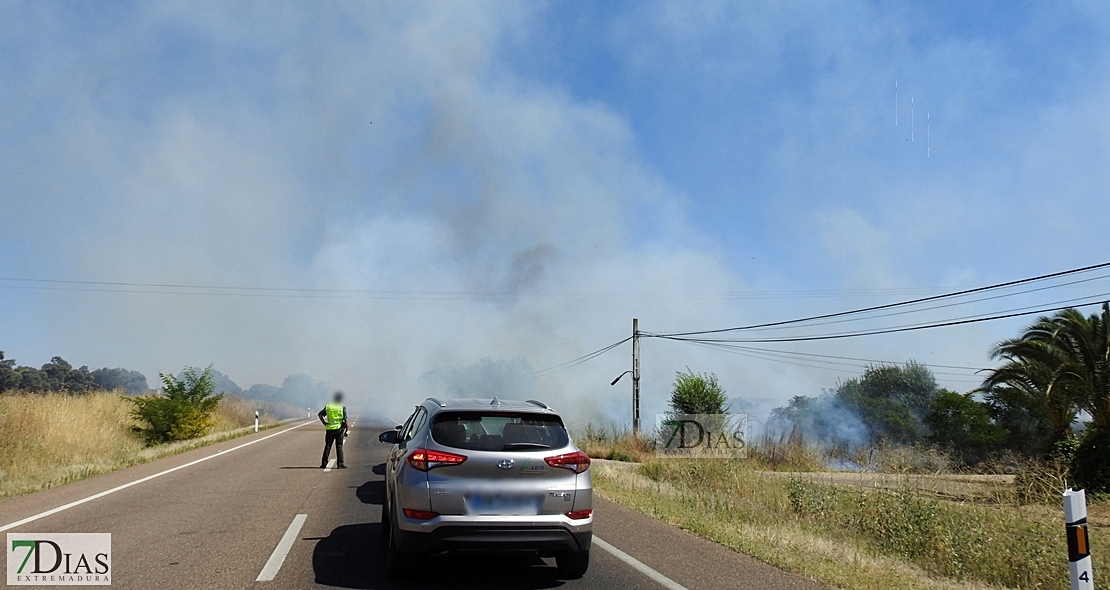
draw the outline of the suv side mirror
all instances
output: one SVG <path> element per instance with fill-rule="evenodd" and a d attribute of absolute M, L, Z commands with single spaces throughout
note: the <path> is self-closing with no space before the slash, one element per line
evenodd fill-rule
<path fill-rule="evenodd" d="M 394 430 L 382 432 L 379 436 L 379 442 L 387 444 L 396 444 L 398 441 L 398 431 Z"/>

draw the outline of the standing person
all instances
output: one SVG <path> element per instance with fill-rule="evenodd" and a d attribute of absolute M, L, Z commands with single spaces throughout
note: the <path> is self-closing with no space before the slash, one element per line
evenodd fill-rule
<path fill-rule="evenodd" d="M 333 402 L 326 405 L 318 414 L 321 421 L 325 426 L 326 432 L 324 449 L 320 467 L 326 469 L 328 462 L 333 441 L 336 445 L 337 469 L 346 469 L 344 461 L 343 444 L 345 432 L 348 428 L 346 408 L 342 404 L 343 394 L 337 391 L 334 396 Z"/>

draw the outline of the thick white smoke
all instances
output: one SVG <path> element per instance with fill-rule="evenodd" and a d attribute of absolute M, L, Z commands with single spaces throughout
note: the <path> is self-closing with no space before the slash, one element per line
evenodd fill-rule
<path fill-rule="evenodd" d="M 506 56 L 540 36 L 546 9 L 529 4 L 261 5 L 159 2 L 90 15 L 37 3 L 7 4 L 0 12 L 6 63 L 1 72 L 0 243 L 10 254 L 0 264 L 7 276 L 187 285 L 279 288 L 287 291 L 88 287 L 99 291 L 2 291 L 0 344 L 10 357 L 35 365 L 57 354 L 82 365 L 129 367 L 151 376 L 211 364 L 244 387 L 304 372 L 348 393 L 351 405 L 398 416 L 428 393 L 477 395 L 482 379 L 501 396 L 542 398 L 579 419 L 629 420 L 627 382 L 608 384 L 631 364 L 627 345 L 586 364 L 536 378 L 530 375 L 629 336 L 633 316 L 649 331 L 722 327 L 874 303 L 851 298 L 739 299 L 720 295 L 755 289 L 900 288 L 981 283 L 1000 256 L 975 257 L 978 228 L 997 229 L 976 219 L 998 201 L 966 195 L 990 193 L 993 175 L 965 182 L 975 165 L 917 185 L 882 173 L 878 126 L 861 114 L 886 109 L 885 91 L 863 82 L 891 77 L 873 49 L 899 43 L 857 37 L 875 18 L 869 10 L 806 16 L 650 5 L 610 32 L 629 48 L 625 74 L 632 83 L 681 85 L 687 73 L 700 94 L 743 77 L 753 105 L 777 71 L 788 72 L 779 89 L 800 85 L 783 61 L 783 44 L 795 44 L 814 56 L 842 43 L 844 65 L 803 79 L 822 100 L 802 104 L 795 95 L 752 109 L 745 132 L 728 136 L 736 157 L 724 163 L 755 179 L 719 206 L 735 215 L 713 218 L 651 166 L 627 112 L 512 68 Z M 644 415 L 663 410 L 673 374 L 685 367 L 716 372 L 731 396 L 759 415 L 794 395 L 813 395 L 845 374 L 780 364 L 654 340 L 643 344 Z M 959 336 L 899 336 L 838 345 L 836 353 L 879 359 L 982 364 L 989 344 L 1010 332 L 971 327 Z M 690 147 L 682 129 L 651 149 L 681 151 Z M 712 56 L 705 42 L 735 37 L 743 42 Z M 966 59 L 938 54 L 929 61 L 940 71 Z M 775 124 L 784 126 L 773 146 L 750 138 L 766 138 Z M 985 63 L 992 49 L 960 46 Z M 1052 254 L 1048 270 L 1073 264 Z M 691 158 L 713 163 L 719 155 L 711 150 Z M 994 279 L 1034 274 L 1023 267 Z M 966 115 L 950 100 L 950 117 Z"/>

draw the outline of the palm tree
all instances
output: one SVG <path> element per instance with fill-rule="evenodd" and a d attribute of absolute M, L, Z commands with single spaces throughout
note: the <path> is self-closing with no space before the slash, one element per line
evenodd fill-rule
<path fill-rule="evenodd" d="M 1104 303 L 1100 313 L 1085 316 L 1075 309 L 1066 309 L 1050 317 L 1042 317 L 1018 338 L 1004 341 L 994 347 L 991 357 L 1005 360 L 1004 365 L 990 372 L 979 390 L 990 394 L 1002 388 L 1017 390 L 1032 399 L 1053 428 L 1057 441 L 1070 435 L 1070 427 L 1079 409 L 1085 410 L 1091 415 L 1094 427 L 1110 433 L 1110 306 Z"/>
<path fill-rule="evenodd" d="M 1100 312 L 1087 317 L 1072 308 L 1058 313 L 1056 322 L 1059 326 L 1056 335 L 1056 343 L 1067 360 L 1059 368 L 1059 381 L 1066 383 L 1079 393 L 1078 404 L 1091 415 L 1094 426 L 1105 432 L 1110 432 L 1110 304 L 1104 303 Z"/>
<path fill-rule="evenodd" d="M 991 357 L 1004 359 L 1005 363 L 988 375 L 979 390 L 986 393 L 988 398 L 1010 406 L 1019 401 L 1020 406 L 1027 408 L 1047 422 L 1052 432 L 1052 443 L 1061 440 L 1071 435 L 1071 424 L 1075 421 L 1078 411 L 1075 392 L 1070 384 L 1061 380 L 1059 368 L 1064 362 L 1058 349 L 1044 335 L 1054 333 L 1054 321 L 1050 318 L 1042 318 L 1029 328 L 1021 338 L 1004 341 L 995 346 Z"/>

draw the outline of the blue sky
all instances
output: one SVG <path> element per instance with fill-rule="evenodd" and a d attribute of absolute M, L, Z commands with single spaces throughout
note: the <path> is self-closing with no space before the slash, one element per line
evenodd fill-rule
<path fill-rule="evenodd" d="M 124 3 L 94 9 L 74 3 L 11 2 L 0 11 L 0 277 L 304 289 L 376 289 L 401 293 L 389 300 L 166 293 L 158 288 L 125 288 L 107 292 L 43 290 L 24 280 L 0 283 L 0 348 L 22 363 L 40 365 L 57 353 L 78 364 L 122 366 L 153 374 L 213 363 L 244 386 L 304 371 L 391 409 L 437 387 L 429 377 L 490 359 L 523 359 L 534 369 L 546 368 L 624 337 L 634 314 L 652 331 L 711 328 L 832 311 L 1104 262 L 1110 182 L 1110 11 L 1098 3 L 699 2 L 381 3 L 290 4 Z M 654 341 L 644 349 L 647 410 L 661 410 L 671 375 L 684 367 L 717 372 L 730 393 L 765 409 L 793 395 L 815 393 L 856 371 L 786 365 Z M 1014 334 L 1024 319 L 802 348 L 805 352 L 983 367 L 991 343 Z M 622 417 L 625 394 L 606 385 L 627 363 L 625 350 L 535 383 L 536 393 L 573 403 L 586 416 Z M 945 384 L 966 391 L 974 379 L 956 375 Z M 1094 283 L 1067 295 L 1107 291 Z M 500 292 L 493 302 L 466 294 Z M 899 125 L 893 124 L 897 80 Z"/>

